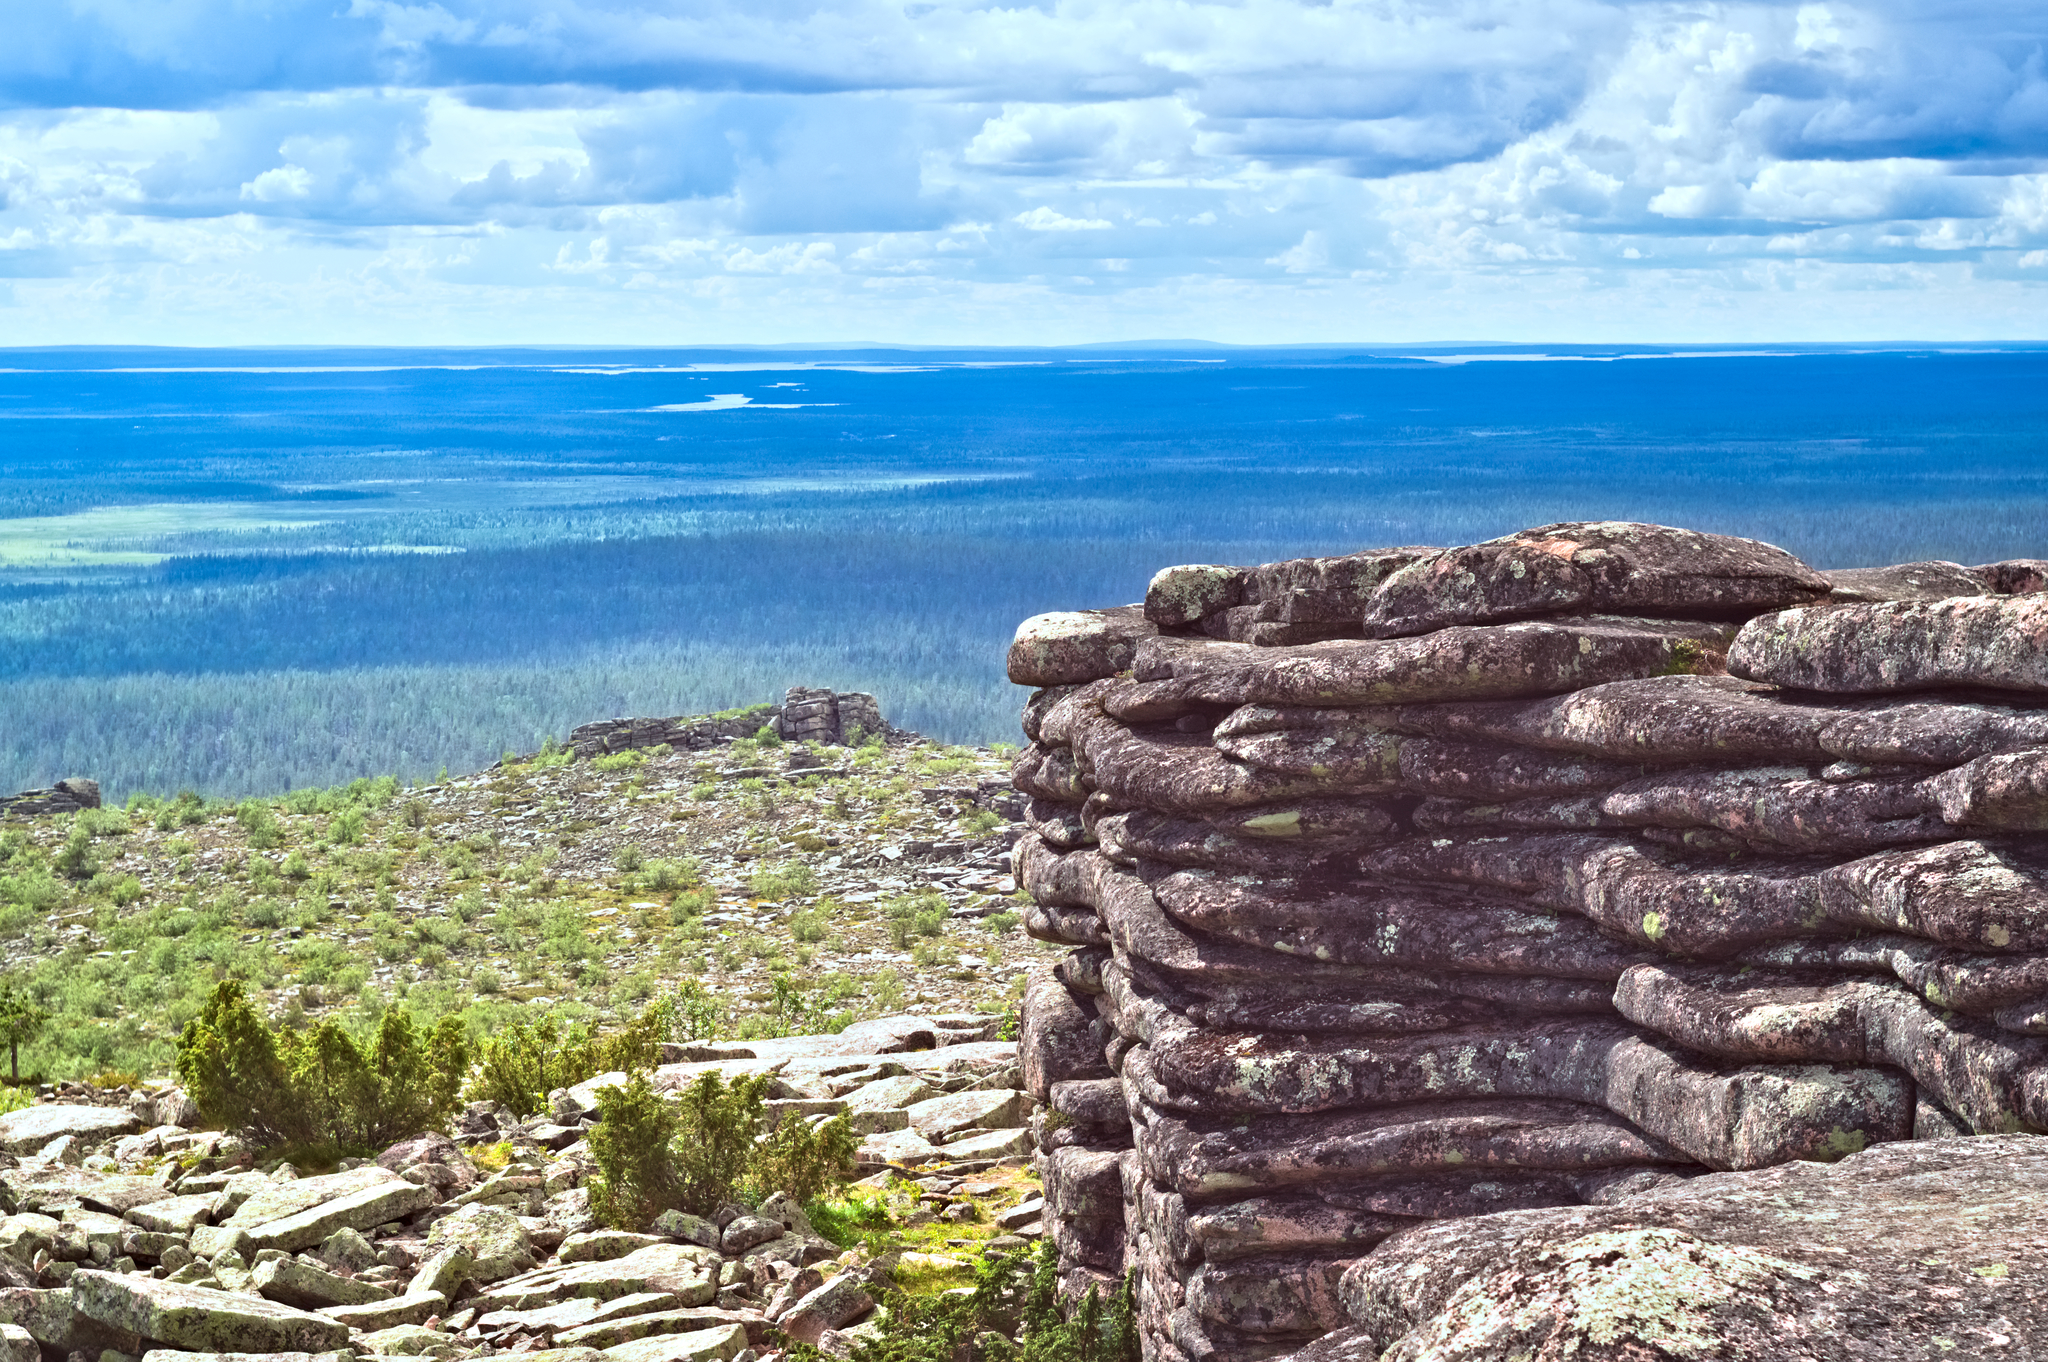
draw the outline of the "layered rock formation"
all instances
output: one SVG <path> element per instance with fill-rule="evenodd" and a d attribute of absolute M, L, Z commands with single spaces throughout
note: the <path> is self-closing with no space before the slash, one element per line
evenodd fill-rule
<path fill-rule="evenodd" d="M 1037 1099 L 1048 1220 L 1072 1288 L 1135 1271 L 1149 1359 L 1275 1357 L 1346 1323 L 1344 1273 L 1399 1230 L 1488 1212 L 1616 1202 L 1705 1173 L 1819 1160 L 1914 1137 L 2048 1129 L 2048 599 L 2048 563 L 1924 564 L 1826 574 L 1757 542 L 1639 524 L 1557 524 L 1461 549 L 1400 548 L 1250 567 L 1190 566 L 1161 571 L 1142 606 L 1041 616 L 1022 625 L 1009 658 L 1011 680 L 1033 687 L 1015 777 L 1034 830 L 1016 849 L 1032 934 L 1074 948 L 1027 993 L 1021 1064 Z"/>
<path fill-rule="evenodd" d="M 96 781 L 82 777 L 59 781 L 51 788 L 25 791 L 13 796 L 0 796 L 0 815 L 29 816 L 70 813 L 101 806 L 100 787 Z"/>
<path fill-rule="evenodd" d="M 660 718 L 614 718 L 580 726 L 571 732 L 568 745 L 580 758 L 663 745 L 682 750 L 707 750 L 725 739 L 752 737 L 766 726 L 786 741 L 852 746 L 879 735 L 885 740 L 908 735 L 887 723 L 873 694 L 800 687 L 789 688 L 781 705 L 764 704 L 719 715 Z"/>

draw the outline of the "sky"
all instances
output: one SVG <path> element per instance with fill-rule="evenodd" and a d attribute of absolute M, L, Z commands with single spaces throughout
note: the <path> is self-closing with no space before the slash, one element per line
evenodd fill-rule
<path fill-rule="evenodd" d="M 2048 338 L 2048 5 L 2036 0 L 1798 4 L 1633 3 L 1628 0 L 1067 0 L 1006 4 L 937 0 L 0 0 L 0 344 L 695 344 L 852 341 L 1034 346 L 1178 337 L 1230 342 L 1987 340 Z"/>

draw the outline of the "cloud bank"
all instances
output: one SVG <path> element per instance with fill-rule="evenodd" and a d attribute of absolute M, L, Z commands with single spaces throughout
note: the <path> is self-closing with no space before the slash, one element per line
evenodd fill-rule
<path fill-rule="evenodd" d="M 958 0 L 670 0 L 58 0 L 12 13 L 0 55 L 0 337 L 10 341 L 757 341 L 842 338 L 997 343 L 1194 334 L 1222 340 L 2039 337 L 2048 322 L 2048 10 L 2031 3 L 1659 4 L 1552 0 L 1055 0 L 1009 7 Z"/>

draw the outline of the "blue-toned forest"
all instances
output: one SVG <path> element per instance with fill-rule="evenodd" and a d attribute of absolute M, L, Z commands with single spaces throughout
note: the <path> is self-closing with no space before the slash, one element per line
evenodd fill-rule
<path fill-rule="evenodd" d="M 1439 352 L 1159 350 L 1154 352 L 11 351 L 0 365 L 0 789 L 91 774 L 117 799 L 136 789 L 228 795 L 477 766 L 598 716 L 692 712 L 770 697 L 794 682 L 876 691 L 893 721 L 956 741 L 1013 738 L 1018 699 L 1002 678 L 1001 652 L 1016 621 L 1040 610 L 1137 600 L 1154 568 L 1178 561 L 1252 561 L 1394 543 L 1459 543 L 1566 517 L 1648 519 L 1769 539 L 1821 566 L 2048 555 L 2048 350 L 1821 350 L 1770 355 L 1451 363 Z"/>

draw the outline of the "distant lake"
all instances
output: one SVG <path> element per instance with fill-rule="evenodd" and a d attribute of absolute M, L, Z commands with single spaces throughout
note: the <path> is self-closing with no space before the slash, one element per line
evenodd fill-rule
<path fill-rule="evenodd" d="M 1822 567 L 2048 555 L 2048 348 L 1755 348 L 1718 352 L 1570 347 L 1251 350 L 1162 347 L 1041 351 L 10 350 L 0 364 L 0 790 L 95 775 L 110 791 L 257 793 L 390 771 L 411 778 L 478 766 L 597 717 L 688 713 L 774 697 L 792 683 L 875 691 L 892 721 L 953 741 L 1015 740 L 1018 693 L 1002 677 L 1002 651 L 1018 619 L 1043 610 L 1136 601 L 1154 569 L 1180 561 L 1247 562 L 1389 544 L 1462 543 L 1560 519 L 1633 518 L 1767 539 Z"/>

